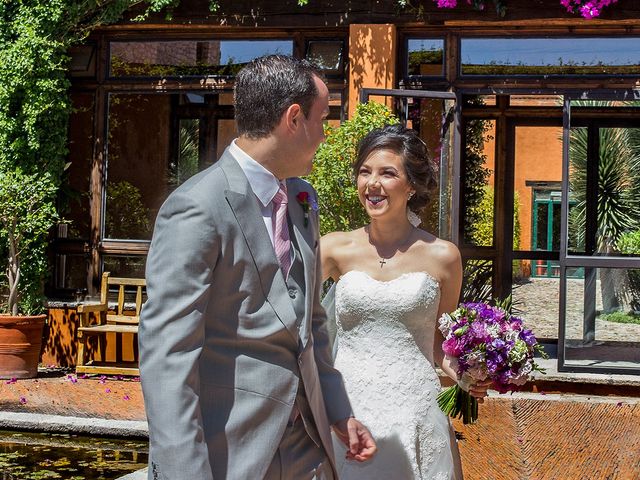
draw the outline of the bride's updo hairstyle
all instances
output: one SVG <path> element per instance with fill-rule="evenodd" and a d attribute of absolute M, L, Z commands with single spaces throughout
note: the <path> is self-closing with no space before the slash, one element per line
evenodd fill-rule
<path fill-rule="evenodd" d="M 437 176 L 433 162 L 430 157 L 425 144 L 418 136 L 415 131 L 396 124 L 372 130 L 358 144 L 357 156 L 353 168 L 356 179 L 360 168 L 365 161 L 375 150 L 388 150 L 394 152 L 402 158 L 405 172 L 415 193 L 408 202 L 408 207 L 414 212 L 419 213 L 428 205 L 437 186 Z"/>

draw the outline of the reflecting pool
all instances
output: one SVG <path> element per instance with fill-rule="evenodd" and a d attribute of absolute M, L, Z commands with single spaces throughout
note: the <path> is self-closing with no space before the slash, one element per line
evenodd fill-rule
<path fill-rule="evenodd" d="M 145 440 L 131 439 L 117 439 L 98 437 L 87 437 L 68 434 L 45 434 L 26 432 L 0 431 L 0 480 L 36 480 L 53 479 L 78 480 L 115 479 L 126 474 L 145 467 L 148 459 L 148 444 Z"/>

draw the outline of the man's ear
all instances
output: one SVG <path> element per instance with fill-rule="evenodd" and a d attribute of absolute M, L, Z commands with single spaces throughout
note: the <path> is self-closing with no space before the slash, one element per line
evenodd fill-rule
<path fill-rule="evenodd" d="M 287 108 L 283 115 L 283 120 L 286 126 L 287 130 L 293 132 L 298 128 L 301 116 L 304 114 L 300 105 L 296 103 L 294 103 Z"/>

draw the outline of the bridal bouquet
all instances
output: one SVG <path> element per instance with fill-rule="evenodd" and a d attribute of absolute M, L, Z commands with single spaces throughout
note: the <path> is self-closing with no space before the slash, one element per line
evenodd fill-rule
<path fill-rule="evenodd" d="M 445 338 L 442 347 L 444 353 L 457 360 L 457 372 L 462 381 L 478 381 L 491 380 L 495 389 L 502 393 L 516 390 L 528 381 L 533 371 L 545 372 L 534 362 L 534 354 L 537 350 L 544 359 L 546 355 L 531 330 L 526 329 L 521 319 L 510 314 L 510 298 L 494 306 L 484 303 L 463 303 L 451 314 L 443 314 L 439 321 L 439 329 Z M 462 418 L 464 424 L 474 423 L 478 419 L 477 400 L 462 389 L 458 384 L 440 392 L 438 399 L 438 403 L 443 412 L 452 417 Z"/>

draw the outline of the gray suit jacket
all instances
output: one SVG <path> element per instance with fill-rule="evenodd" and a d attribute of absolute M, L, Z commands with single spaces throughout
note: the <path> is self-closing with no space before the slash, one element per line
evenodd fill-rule
<path fill-rule="evenodd" d="M 263 477 L 282 438 L 296 395 L 301 378 L 322 443 L 333 465 L 330 425 L 352 413 L 340 373 L 334 369 L 327 334 L 325 313 L 320 304 L 321 275 L 318 251 L 318 215 L 310 208 L 308 225 L 304 227 L 304 212 L 295 195 L 304 190 L 315 199 L 315 191 L 301 179 L 288 179 L 289 214 L 305 267 L 305 314 L 298 332 L 295 313 L 256 199 L 243 172 L 231 154 L 226 150 L 218 163 L 191 178 L 169 196 L 158 214 L 146 269 L 148 299 L 142 310 L 139 332 L 140 373 L 149 425 L 150 447 L 149 477 L 171 480 L 258 479 Z"/>

